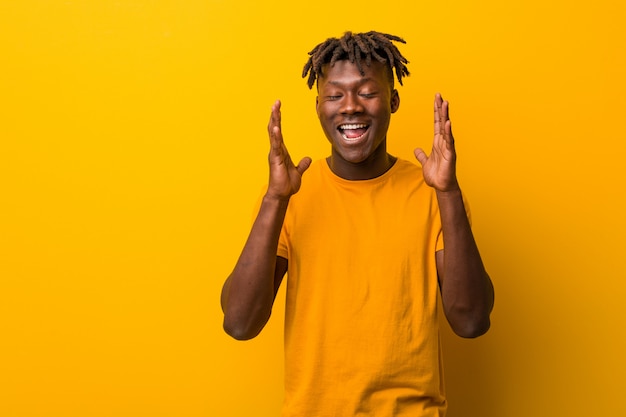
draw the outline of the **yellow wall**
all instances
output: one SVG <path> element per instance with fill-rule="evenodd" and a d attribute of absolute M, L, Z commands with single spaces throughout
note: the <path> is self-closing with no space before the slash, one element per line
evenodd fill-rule
<path fill-rule="evenodd" d="M 413 147 L 430 145 L 432 95 L 439 90 L 451 103 L 462 183 L 473 205 L 475 233 L 498 292 L 491 333 L 476 341 L 460 340 L 444 330 L 451 417 L 508 417 L 626 415 L 621 393 L 625 383 L 624 301 L 626 297 L 624 172 L 626 88 L 625 7 L 619 0 L 573 1 L 395 2 L 325 2 L 193 0 L 0 0 L 0 415 L 9 417 L 184 416 L 276 416 L 282 397 L 281 302 L 262 336 L 244 344 L 223 335 L 217 295 L 247 235 L 251 208 L 266 177 L 266 123 L 273 100 L 283 99 L 284 132 L 294 158 L 324 156 L 329 149 L 319 133 L 314 111 L 314 95 L 299 76 L 309 50 L 319 41 L 347 30 L 380 30 L 404 36 L 412 73 L 401 90 L 402 106 L 394 119 L 389 141 L 392 152 L 410 159 Z"/>

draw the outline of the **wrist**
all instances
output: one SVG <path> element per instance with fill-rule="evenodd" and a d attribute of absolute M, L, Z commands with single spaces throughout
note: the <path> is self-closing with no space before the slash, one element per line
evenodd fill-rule
<path fill-rule="evenodd" d="M 452 200 L 460 198 L 462 199 L 462 193 L 458 183 L 455 186 L 445 190 L 436 190 L 436 195 L 439 201 L 440 200 Z"/>
<path fill-rule="evenodd" d="M 287 206 L 291 197 L 292 196 L 281 196 L 275 195 L 271 193 L 268 191 L 263 197 L 262 202 L 263 204 L 267 204 L 279 206 Z"/>
<path fill-rule="evenodd" d="M 441 194 L 442 195 L 454 195 L 460 193 L 461 191 L 459 183 L 456 180 L 450 184 L 446 185 L 445 187 L 437 188 L 436 189 L 437 195 Z"/>

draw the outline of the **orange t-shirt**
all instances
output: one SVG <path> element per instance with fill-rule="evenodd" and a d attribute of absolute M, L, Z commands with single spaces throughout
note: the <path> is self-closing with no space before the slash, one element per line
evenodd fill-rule
<path fill-rule="evenodd" d="M 390 170 L 375 179 L 359 181 L 345 180 L 333 174 L 324 160 L 314 162 L 304 175 L 301 190 L 291 198 L 279 242 L 278 255 L 289 260 L 286 299 L 285 337 L 285 398 L 282 417 L 427 416 L 443 416 L 446 409 L 438 318 L 439 290 L 434 252 L 443 248 L 440 216 L 435 191 L 424 183 L 420 166 L 399 159 Z"/>

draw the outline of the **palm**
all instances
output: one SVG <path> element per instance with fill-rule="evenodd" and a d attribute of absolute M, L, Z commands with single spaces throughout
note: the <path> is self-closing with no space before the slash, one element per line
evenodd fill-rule
<path fill-rule="evenodd" d="M 444 101 L 438 93 L 435 98 L 434 109 L 434 137 L 432 151 L 428 157 L 423 150 L 419 148 L 415 150 L 415 155 L 422 166 L 424 179 L 427 184 L 439 191 L 448 191 L 458 187 L 456 176 L 456 155 L 454 143 L 448 111 L 448 103 Z"/>

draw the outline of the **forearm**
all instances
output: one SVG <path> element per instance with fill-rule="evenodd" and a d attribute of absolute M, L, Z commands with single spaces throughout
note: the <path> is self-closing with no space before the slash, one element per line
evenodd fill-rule
<path fill-rule="evenodd" d="M 222 290 L 221 301 L 224 314 L 224 330 L 236 339 L 248 339 L 257 335 L 269 319 L 275 295 L 274 280 L 276 264 L 278 242 L 288 203 L 288 200 L 282 200 L 264 196 L 259 212 L 240 256 L 232 272 L 226 281 Z"/>
<path fill-rule="evenodd" d="M 443 269 L 440 273 L 441 287 L 444 310 L 451 325 L 456 333 L 464 337 L 475 337 L 485 333 L 488 329 L 490 324 L 489 316 L 493 306 L 494 296 L 492 283 L 485 269 L 468 220 L 460 189 L 447 192 L 436 192 L 440 208 L 443 232 L 444 244 L 443 258 L 441 263 Z"/>

